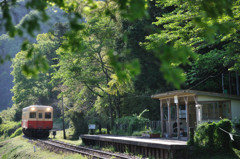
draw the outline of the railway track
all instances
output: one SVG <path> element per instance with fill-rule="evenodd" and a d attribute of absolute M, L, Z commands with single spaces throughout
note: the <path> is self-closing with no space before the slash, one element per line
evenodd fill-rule
<path fill-rule="evenodd" d="M 45 147 L 51 150 L 56 152 L 61 151 L 73 153 L 77 153 L 88 158 L 95 159 L 106 159 L 110 158 L 121 159 L 136 159 L 139 157 L 132 156 L 125 154 L 119 153 L 115 153 L 98 150 L 81 146 L 76 146 L 62 142 L 54 140 L 45 140 L 37 139 L 36 142 L 37 145 L 43 147 Z"/>

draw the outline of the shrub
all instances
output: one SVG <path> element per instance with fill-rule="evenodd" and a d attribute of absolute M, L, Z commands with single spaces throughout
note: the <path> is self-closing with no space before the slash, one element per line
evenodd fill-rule
<path fill-rule="evenodd" d="M 158 129 L 153 129 L 149 128 L 150 130 L 150 134 L 161 134 L 161 131 Z"/>
<path fill-rule="evenodd" d="M 197 151 L 203 151 L 205 150 L 211 152 L 222 150 L 226 151 L 231 149 L 231 140 L 228 133 L 224 132 L 225 131 L 232 133 L 232 124 L 230 120 L 226 119 L 223 120 L 222 120 L 217 123 L 214 122 L 210 123 L 204 123 L 199 126 L 198 127 L 195 132 L 194 137 L 194 141 L 188 141 L 188 143 L 189 145 L 194 143 L 194 145 Z"/>
<path fill-rule="evenodd" d="M 226 131 L 231 133 L 232 131 L 232 122 L 230 120 L 226 119 L 224 119 L 217 123 L 217 141 L 218 145 L 221 150 L 230 150 L 231 148 L 231 139 L 228 133 L 227 133 L 223 131 L 224 130 Z M 224 129 L 222 130 L 220 129 Z"/>
<path fill-rule="evenodd" d="M 0 116 L 0 126 L 2 123 L 2 118 Z"/>
<path fill-rule="evenodd" d="M 214 123 L 210 123 L 207 125 L 206 132 L 208 139 L 207 145 L 209 149 L 213 148 L 214 146 L 214 141 L 215 143 L 214 139 L 216 135 L 215 133 L 216 129 L 217 128 L 216 123 L 212 122 Z"/>
<path fill-rule="evenodd" d="M 21 127 L 17 129 L 10 137 L 11 138 L 18 136 L 22 134 L 22 128 Z"/>
<path fill-rule="evenodd" d="M 12 136 L 10 135 L 13 134 L 16 130 L 17 129 L 20 127 L 21 127 L 21 123 L 19 122 L 12 122 L 9 121 L 5 123 L 0 125 L 0 135 L 8 136 Z"/>
<path fill-rule="evenodd" d="M 216 135 L 215 131 L 216 129 L 216 123 L 212 122 L 214 123 L 204 123 L 199 126 L 195 132 L 194 138 L 194 142 L 196 147 L 201 150 L 210 149 L 214 148 L 214 139 Z"/>
<path fill-rule="evenodd" d="M 134 131 L 132 134 L 132 136 L 143 136 L 141 135 L 145 132 L 143 131 Z"/>
<path fill-rule="evenodd" d="M 95 132 L 95 134 L 107 134 L 107 129 L 105 128 L 101 128 L 101 129 L 100 133 L 98 128 Z"/>
<path fill-rule="evenodd" d="M 120 118 L 116 120 L 116 125 L 114 129 L 114 133 L 116 134 L 125 135 L 130 135 L 135 131 L 137 131 L 144 130 L 145 124 L 149 122 L 149 119 L 142 117 L 143 113 L 147 112 L 149 110 L 145 109 L 143 112 L 138 115 L 135 114 L 131 116 L 127 116 Z"/>
<path fill-rule="evenodd" d="M 5 110 L 2 110 L 0 113 L 0 115 L 4 122 L 5 121 L 13 121 L 15 117 L 14 115 L 16 114 L 16 111 L 14 107 L 12 107 Z"/>
<path fill-rule="evenodd" d="M 232 146 L 237 149 L 240 150 L 240 136 L 234 136 L 234 141 L 232 142 Z"/>

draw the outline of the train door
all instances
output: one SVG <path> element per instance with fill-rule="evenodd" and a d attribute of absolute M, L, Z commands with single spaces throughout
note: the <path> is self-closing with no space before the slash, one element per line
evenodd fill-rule
<path fill-rule="evenodd" d="M 42 129 L 44 127 L 43 123 L 44 117 L 43 118 L 44 112 L 42 111 L 38 111 L 37 116 L 37 127 L 38 129 Z"/>

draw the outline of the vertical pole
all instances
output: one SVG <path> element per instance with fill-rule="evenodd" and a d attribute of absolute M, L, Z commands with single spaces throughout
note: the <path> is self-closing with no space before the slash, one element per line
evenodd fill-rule
<path fill-rule="evenodd" d="M 197 104 L 196 107 L 197 121 L 197 126 L 202 123 L 202 105 L 201 104 Z"/>
<path fill-rule="evenodd" d="M 188 103 L 188 97 L 184 97 L 185 104 L 186 110 L 186 117 L 187 131 L 187 137 L 189 140 L 190 135 L 189 137 L 189 114 L 188 110 L 189 112 Z"/>
<path fill-rule="evenodd" d="M 170 103 L 170 99 L 167 99 L 168 111 L 168 132 L 169 130 L 168 134 L 169 132 L 168 136 L 171 137 L 171 114 Z"/>
<path fill-rule="evenodd" d="M 177 134 L 179 140 L 180 138 L 180 129 L 179 116 L 179 103 L 176 103 L 177 109 Z"/>
<path fill-rule="evenodd" d="M 65 126 L 64 122 L 65 124 L 64 119 L 64 109 L 63 96 L 62 98 L 62 111 L 63 115 L 62 113 L 63 117 L 63 121 L 62 119 L 63 125 L 63 135 L 64 139 L 66 139 Z"/>
<path fill-rule="evenodd" d="M 231 72 L 229 70 L 229 92 L 230 96 L 232 93 L 232 89 L 231 76 Z"/>
<path fill-rule="evenodd" d="M 239 96 L 239 81 L 238 72 L 236 70 L 236 84 L 237 96 Z"/>
<path fill-rule="evenodd" d="M 161 128 L 162 138 L 163 136 L 163 111 L 162 100 L 160 100 L 160 104 L 161 118 Z"/>
<path fill-rule="evenodd" d="M 224 95 L 224 74 L 222 72 L 222 89 Z"/>
<path fill-rule="evenodd" d="M 195 125 L 197 128 L 198 124 L 198 112 L 196 106 L 195 109 L 196 107 L 196 121 Z M 193 96 L 195 102 L 195 106 L 197 105 L 198 105 L 198 97 L 197 96 Z"/>
<path fill-rule="evenodd" d="M 160 119 L 160 125 L 161 123 L 161 115 L 162 117 L 161 112 L 161 100 L 159 98 L 160 103 L 159 112 L 160 117 L 159 121 Z"/>
<path fill-rule="evenodd" d="M 214 119 L 217 119 L 216 114 L 215 110 L 216 111 L 215 109 L 215 105 L 213 105 L 213 109 Z"/>

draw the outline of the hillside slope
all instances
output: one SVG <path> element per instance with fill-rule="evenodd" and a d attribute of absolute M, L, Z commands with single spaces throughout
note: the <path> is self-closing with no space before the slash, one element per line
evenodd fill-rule
<path fill-rule="evenodd" d="M 12 89 L 13 85 L 12 80 L 13 82 L 13 78 L 10 74 L 12 70 L 11 66 L 12 62 L 8 61 L 0 65 L 0 111 L 7 108 L 7 107 L 11 107 L 12 103 L 11 99 L 13 95 L 10 90 Z M 0 32 L 0 54 L 3 58 L 7 55 L 9 55 L 13 58 L 15 57 L 16 53 L 18 53 L 21 49 L 21 45 L 24 40 L 27 39 L 32 43 L 35 42 L 35 37 L 32 37 L 25 33 L 27 32 L 26 30 L 22 37 L 15 37 L 14 39 L 9 37 L 6 32 L 2 29 L 4 27 L 1 27 Z M 40 30 L 37 32 L 35 32 L 35 35 L 48 32 L 49 31 L 53 28 L 54 24 L 59 23 L 65 23 L 67 22 L 67 18 L 65 17 L 65 13 L 61 10 L 55 7 L 50 7 L 47 9 L 47 13 L 50 18 L 46 23 L 41 23 L 40 26 Z M 11 12 L 13 16 L 13 22 L 17 27 L 21 27 L 24 21 L 39 15 L 38 11 L 26 9 L 24 5 L 26 1 L 18 1 L 17 5 L 13 8 L 11 8 Z M 0 18 L 1 16 L 2 12 L 1 14 L 0 12 Z"/>

